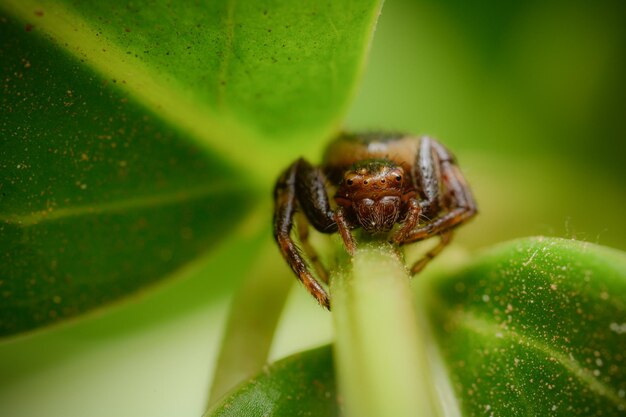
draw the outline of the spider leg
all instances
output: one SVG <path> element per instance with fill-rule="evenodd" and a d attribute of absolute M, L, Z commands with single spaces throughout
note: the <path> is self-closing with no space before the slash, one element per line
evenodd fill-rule
<path fill-rule="evenodd" d="M 421 208 L 417 198 L 411 197 L 408 202 L 408 211 L 400 229 L 396 233 L 393 237 L 391 241 L 394 243 L 401 244 L 405 241 L 408 235 L 418 224 L 419 219 L 421 212 Z"/>
<path fill-rule="evenodd" d="M 418 273 L 433 259 L 451 242 L 453 235 L 452 229 L 447 231 L 443 232 L 439 235 L 440 239 L 439 243 L 429 251 L 421 258 L 417 260 L 414 264 L 411 269 L 411 274 L 414 275 Z"/>
<path fill-rule="evenodd" d="M 454 156 L 440 143 L 424 136 L 421 140 L 413 174 L 422 204 L 423 214 L 431 220 L 411 230 L 399 244 L 406 244 L 426 239 L 433 236 L 442 234 L 468 220 L 476 214 L 477 210 L 472 193 L 456 163 Z"/>
<path fill-rule="evenodd" d="M 309 225 L 305 216 L 301 215 L 296 220 L 298 234 L 302 247 L 310 262 L 317 273 L 318 276 L 324 283 L 329 284 L 329 277 L 328 272 L 320 261 L 316 249 L 309 243 Z"/>
<path fill-rule="evenodd" d="M 351 255 L 349 256 L 354 256 L 356 248 L 354 237 L 353 237 L 346 219 L 345 214 L 343 207 L 339 207 L 334 214 L 334 218 L 336 222 L 339 232 L 344 244 L 345 250 Z"/>
<path fill-rule="evenodd" d="M 322 233 L 333 233 L 337 232 L 338 228 L 334 218 L 334 214 L 330 206 L 328 194 L 326 188 L 326 180 L 323 173 L 319 169 L 314 167 L 306 160 L 301 158 L 291 166 L 295 166 L 296 173 L 295 178 L 295 191 L 299 204 L 309 223 L 317 230 Z"/>
<path fill-rule="evenodd" d="M 296 183 L 296 193 L 301 207 L 309 222 L 319 231 L 323 233 L 334 233 L 339 231 L 347 251 L 350 255 L 354 255 L 355 247 L 355 243 L 348 224 L 345 217 L 344 209 L 340 207 L 334 212 L 331 210 L 327 191 L 325 185 L 326 181 L 323 173 L 318 169 L 313 167 L 305 159 L 301 159 L 295 163 L 299 165 L 297 170 Z"/>
<path fill-rule="evenodd" d="M 330 309 L 330 298 L 322 286 L 312 274 L 298 247 L 291 236 L 294 215 L 299 205 L 310 223 L 320 231 L 330 233 L 337 231 L 337 226 L 334 220 L 324 185 L 324 179 L 320 171 L 313 167 L 303 159 L 299 159 L 290 166 L 281 176 L 277 182 L 274 191 L 275 208 L 274 213 L 274 235 L 283 256 L 294 272 L 310 294 L 325 308 Z"/>

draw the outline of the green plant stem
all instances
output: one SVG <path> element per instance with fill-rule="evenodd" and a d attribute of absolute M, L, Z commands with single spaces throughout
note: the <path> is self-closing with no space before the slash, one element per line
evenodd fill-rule
<path fill-rule="evenodd" d="M 276 327 L 290 289 L 294 281 L 290 276 L 290 272 L 279 256 L 273 242 L 268 242 L 261 249 L 248 276 L 233 299 L 225 331 L 209 396 L 208 406 L 212 405 L 224 395 L 242 381 L 247 379 L 259 372 L 266 363 Z"/>
<path fill-rule="evenodd" d="M 409 283 L 410 278 L 402 260 L 396 249 L 386 242 L 360 242 L 355 256 L 341 261 L 337 271 L 331 278 L 332 305 L 336 335 L 335 358 L 340 390 L 347 416 L 358 417 L 400 416 L 404 417 L 415 416 L 425 417 L 437 415 L 424 341 L 420 339 Z"/>

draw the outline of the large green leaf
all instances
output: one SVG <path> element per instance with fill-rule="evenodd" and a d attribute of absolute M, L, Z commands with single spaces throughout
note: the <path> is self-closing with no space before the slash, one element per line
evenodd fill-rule
<path fill-rule="evenodd" d="M 423 376 L 433 373 L 443 416 L 501 415 L 506 416 L 622 416 L 626 409 L 626 253 L 581 242 L 558 239 L 537 238 L 514 241 L 495 248 L 455 271 L 438 271 L 421 277 L 416 287 L 418 302 L 426 311 L 434 337 L 423 337 L 424 343 L 435 343 L 438 354 L 432 354 L 432 364 L 439 364 L 440 357 L 445 365 L 423 370 Z M 276 398 L 262 393 L 273 392 L 272 387 L 291 385 L 290 396 L 307 396 L 311 372 L 320 372 L 318 364 L 292 358 L 289 374 L 285 369 L 253 380 L 233 393 L 226 402 L 231 407 L 261 407 L 269 411 Z M 299 411 L 321 416 L 334 414 L 306 403 Z M 405 341 L 383 339 L 371 343 L 398 344 Z M 294 379 L 296 366 L 303 378 Z M 267 411 L 268 416 L 286 415 Z M 392 359 L 380 357 L 381 364 Z M 388 400 L 392 406 L 394 400 L 391 393 Z"/>
<path fill-rule="evenodd" d="M 328 3 L 309 2 L 295 7 L 288 1 L 243 2 L 223 1 L 179 5 L 169 2 L 59 2 L 43 5 L 37 2 L 8 0 L 0 3 L 0 75 L 2 79 L 2 110 L 0 114 L 0 298 L 0 335 L 17 333 L 81 313 L 132 292 L 173 273 L 228 235 L 232 235 L 259 195 L 268 195 L 273 176 L 297 153 L 296 149 L 313 148 L 336 128 L 359 73 L 379 7 L 379 1 Z M 260 229 L 259 221 L 240 226 Z M 227 284 L 234 279 L 217 274 Z"/>
<path fill-rule="evenodd" d="M 429 280 L 419 298 L 426 303 L 464 415 L 551 416 L 620 416 L 626 414 L 626 254 L 614 250 L 576 241 L 537 238 L 517 241 L 500 246 L 456 274 Z"/>

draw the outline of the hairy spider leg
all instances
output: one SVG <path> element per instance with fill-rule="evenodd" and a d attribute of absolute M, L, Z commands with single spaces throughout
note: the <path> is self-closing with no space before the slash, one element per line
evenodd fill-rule
<path fill-rule="evenodd" d="M 440 240 L 438 244 L 427 252 L 423 257 L 417 260 L 414 264 L 411 269 L 411 273 L 414 275 L 418 273 L 433 259 L 442 252 L 445 247 L 451 242 L 453 235 L 453 230 L 449 230 L 445 232 L 442 232 L 439 236 Z"/>
<path fill-rule="evenodd" d="M 305 160 L 301 158 L 292 164 L 280 177 L 274 190 L 275 209 L 274 214 L 274 236 L 279 246 L 282 255 L 308 291 L 322 306 L 330 310 L 330 298 L 322 286 L 312 274 L 298 247 L 293 240 L 291 236 L 294 215 L 298 207 L 302 210 L 310 224 L 322 233 L 333 233 L 337 231 L 337 225 L 334 220 L 334 215 L 330 207 L 328 196 L 324 186 L 324 178 L 321 172 Z"/>
<path fill-rule="evenodd" d="M 416 273 L 425 267 L 427 263 L 440 253 L 447 244 L 451 241 L 453 228 L 468 220 L 476 214 L 477 208 L 470 189 L 456 163 L 454 156 L 440 143 L 427 137 L 421 139 L 413 175 L 420 198 L 423 213 L 427 220 L 422 224 L 407 233 L 402 241 L 396 241 L 400 244 L 406 244 L 426 239 L 440 234 L 440 243 L 430 251 L 412 267 L 412 272 Z"/>
<path fill-rule="evenodd" d="M 309 224 L 305 216 L 300 212 L 295 221 L 297 226 L 298 236 L 303 249 L 309 261 L 313 266 L 319 277 L 324 283 L 329 284 L 329 276 L 328 272 L 321 262 L 317 252 L 314 247 L 310 244 L 309 237 Z"/>
<path fill-rule="evenodd" d="M 356 244 L 353 236 L 350 230 L 350 227 L 345 214 L 345 210 L 343 207 L 339 207 L 334 214 L 334 218 L 346 250 L 350 256 L 354 256 L 356 249 Z"/>
<path fill-rule="evenodd" d="M 415 197 L 411 197 L 408 201 L 408 208 L 406 216 L 402 223 L 401 227 L 396 233 L 393 237 L 392 242 L 399 244 L 404 242 L 409 233 L 416 227 L 417 227 L 420 216 L 422 210 L 420 206 L 419 202 Z"/>

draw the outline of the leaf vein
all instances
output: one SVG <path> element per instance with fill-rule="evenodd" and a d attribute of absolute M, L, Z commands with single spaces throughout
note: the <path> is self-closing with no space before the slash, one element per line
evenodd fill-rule
<path fill-rule="evenodd" d="M 71 206 L 61 208 L 50 211 L 46 209 L 24 214 L 0 215 L 0 222 L 19 225 L 23 227 L 27 227 L 34 226 L 40 223 L 60 220 L 73 217 L 85 216 L 89 215 L 118 213 L 130 210 L 144 209 L 175 204 L 197 199 L 227 190 L 233 189 L 233 184 L 225 182 L 208 184 L 201 186 L 163 194 L 139 196 L 125 199 L 94 204 L 90 204 Z"/>

